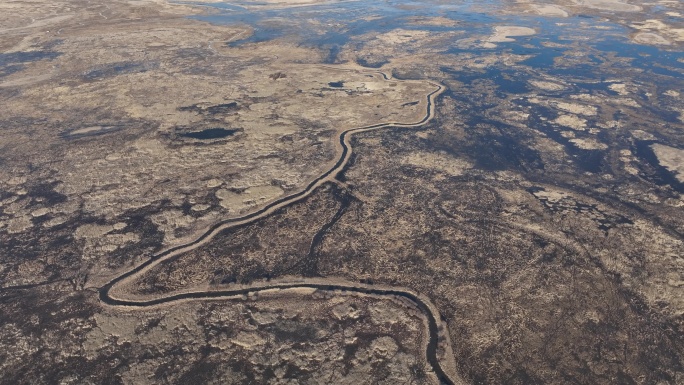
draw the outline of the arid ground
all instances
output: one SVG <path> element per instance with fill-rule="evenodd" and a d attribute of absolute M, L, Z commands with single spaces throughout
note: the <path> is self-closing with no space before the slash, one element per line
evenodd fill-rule
<path fill-rule="evenodd" d="M 678 1 L 604 0 L 369 1 L 365 0 L 170 1 L 164 0 L 7 0 L 0 3 L 0 384 L 631 384 L 684 385 L 684 3 Z"/>

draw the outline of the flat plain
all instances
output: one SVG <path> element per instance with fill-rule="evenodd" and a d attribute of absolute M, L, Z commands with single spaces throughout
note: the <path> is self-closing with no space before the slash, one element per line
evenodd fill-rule
<path fill-rule="evenodd" d="M 392 2 L 299 0 L 174 2 L 163 0 L 10 0 L 0 3 L 0 379 L 1 384 L 397 384 L 684 384 L 684 20 L 684 4 L 672 1 L 602 0 L 545 1 L 402 1 Z"/>

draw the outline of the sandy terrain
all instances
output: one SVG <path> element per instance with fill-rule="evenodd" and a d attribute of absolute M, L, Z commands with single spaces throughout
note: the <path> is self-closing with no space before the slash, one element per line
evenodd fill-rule
<path fill-rule="evenodd" d="M 657 157 L 660 164 L 669 170 L 676 176 L 678 180 L 684 183 L 684 150 L 667 146 L 662 144 L 655 144 L 651 146 Z"/>
<path fill-rule="evenodd" d="M 438 0 L 379 2 L 307 1 L 239 1 L 226 7 L 158 0 L 35 0 L 0 2 L 0 310 L 0 384 L 201 383 L 434 383 L 433 368 L 442 367 L 454 381 L 473 384 L 684 384 L 684 218 L 682 64 L 684 2 L 619 0 L 453 2 Z M 440 366 L 427 363 L 429 313 L 438 319 L 434 352 Z M 420 311 L 417 301 L 386 292 L 394 287 L 425 300 L 430 312 Z M 147 308 L 133 307 L 135 299 L 167 301 Z M 241 294 L 209 299 L 192 297 L 236 290 Z M 301 287 L 307 281 L 328 287 Z M 176 302 L 168 295 L 189 294 Z"/>
<path fill-rule="evenodd" d="M 533 29 L 528 27 L 514 26 L 496 26 L 493 34 L 492 34 L 483 45 L 483 47 L 488 48 L 495 48 L 497 43 L 511 42 L 515 41 L 514 37 L 529 36 L 533 35 L 537 32 Z"/>

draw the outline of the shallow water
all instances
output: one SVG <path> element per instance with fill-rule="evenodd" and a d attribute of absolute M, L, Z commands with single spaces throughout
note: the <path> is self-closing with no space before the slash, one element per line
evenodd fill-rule
<path fill-rule="evenodd" d="M 600 53 L 613 53 L 617 56 L 632 59 L 631 65 L 661 75 L 676 77 L 684 77 L 684 52 L 662 50 L 656 47 L 634 44 L 628 40 L 629 31 L 624 27 L 585 15 L 565 18 L 547 17 L 532 15 L 519 16 L 484 14 L 481 9 L 497 9 L 502 5 L 498 1 L 480 2 L 465 1 L 443 4 L 400 0 L 396 1 L 356 1 L 275 9 L 255 9 L 245 7 L 243 2 L 205 4 L 218 10 L 217 14 L 195 17 L 208 22 L 226 24 L 245 24 L 254 28 L 254 35 L 231 44 L 235 46 L 285 37 L 292 38 L 305 45 L 321 48 L 334 57 L 346 44 L 363 41 L 363 36 L 369 34 L 382 34 L 398 28 L 435 32 L 446 31 L 462 31 L 468 36 L 479 35 L 486 37 L 495 25 L 517 25 L 535 28 L 538 32 L 535 36 L 515 38 L 515 42 L 498 44 L 492 51 L 531 55 L 523 64 L 535 68 L 542 68 L 556 74 L 578 74 L 581 69 L 558 67 L 554 61 L 568 51 L 570 47 L 549 47 L 544 44 L 569 45 L 578 38 L 593 34 L 592 38 L 583 40 L 583 46 Z M 417 25 L 410 20 L 421 17 L 443 17 L 457 22 L 456 26 Z M 604 61 L 596 55 L 588 55 L 587 68 L 581 68 L 583 76 Z M 482 48 L 464 49 L 453 46 L 444 46 L 444 53 L 483 52 Z M 578 25 L 591 27 L 578 30 Z"/>
<path fill-rule="evenodd" d="M 445 4 L 434 1 L 389 0 L 385 1 L 354 1 L 276 9 L 250 9 L 242 2 L 207 4 L 219 12 L 198 19 L 214 23 L 250 25 L 254 30 L 254 35 L 230 45 L 243 46 L 257 42 L 278 39 L 287 39 L 301 45 L 318 49 L 323 53 L 327 63 L 339 63 L 341 54 L 363 52 L 365 43 L 376 36 L 398 29 L 437 32 L 457 32 L 455 40 L 446 40 L 437 55 L 443 76 L 461 83 L 473 91 L 482 79 L 497 86 L 492 96 L 501 99 L 539 95 L 560 99 L 579 94 L 587 94 L 606 99 L 621 96 L 609 87 L 622 76 L 633 82 L 663 89 L 684 88 L 684 52 L 633 43 L 628 37 L 632 31 L 623 26 L 593 15 L 579 15 L 562 18 L 529 14 L 515 15 L 495 11 L 504 7 L 501 1 L 462 1 Z M 555 118 L 555 112 L 536 106 L 529 125 L 563 146 L 579 168 L 585 172 L 598 173 L 604 170 L 605 150 L 582 150 L 570 143 L 550 121 Z M 472 57 L 511 54 L 529 56 L 515 65 L 492 64 L 483 69 L 458 67 L 449 64 L 454 57 Z M 533 27 L 537 33 L 532 36 L 515 37 L 513 42 L 498 43 L 492 49 L 481 46 L 492 33 L 494 27 L 503 25 Z M 634 97 L 648 113 L 654 114 L 665 124 L 678 122 L 678 113 L 652 104 L 647 91 L 642 91 Z M 526 149 L 519 143 L 500 137 L 496 151 L 513 164 L 519 164 L 516 153 Z M 488 121 L 490 125 L 502 125 L 484 118 L 487 110 L 471 103 L 469 95 L 450 94 L 467 105 L 472 104 L 467 121 Z M 565 89 L 553 91 L 534 90 L 528 80 L 553 77 L 567 85 Z M 356 62 L 363 66 L 377 68 L 387 64 L 392 58 L 376 58 L 356 57 Z M 412 21 L 421 18 L 438 17 L 454 20 L 453 26 L 439 25 L 421 25 Z M 458 45 L 458 39 L 474 39 L 475 43 Z M 504 127 L 498 127 L 503 133 L 511 130 Z M 522 156 L 529 161 L 532 154 Z M 599 134 L 598 141 L 605 139 Z"/>
<path fill-rule="evenodd" d="M 180 136 L 195 139 L 206 140 L 219 139 L 229 137 L 234 135 L 239 130 L 233 130 L 221 128 L 212 128 L 199 131 L 180 134 L 182 135 Z"/>

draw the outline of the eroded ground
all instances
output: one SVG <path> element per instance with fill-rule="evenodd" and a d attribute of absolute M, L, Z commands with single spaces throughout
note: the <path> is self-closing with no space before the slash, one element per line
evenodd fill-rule
<path fill-rule="evenodd" d="M 684 179 L 684 102 L 683 7 L 681 3 L 601 0 L 402 4 L 355 2 L 316 2 L 306 0 L 195 6 L 154 1 L 106 2 L 5 2 L 0 7 L 0 84 L 0 309 L 0 383 L 434 383 L 425 356 L 425 316 L 401 299 L 326 291 L 291 291 L 221 300 L 183 302 L 136 310 L 102 305 L 95 291 L 105 283 L 166 248 L 194 240 L 216 221 L 244 214 L 301 189 L 333 164 L 339 154 L 338 135 L 345 129 L 386 122 L 417 122 L 425 116 L 427 95 L 438 81 L 449 88 L 436 102 L 436 118 L 423 127 L 382 129 L 352 137 L 353 157 L 343 173 L 308 196 L 251 223 L 219 232 L 210 242 L 160 263 L 114 288 L 119 298 L 153 299 L 189 291 L 222 290 L 310 278 L 409 288 L 431 299 L 445 323 L 451 345 L 440 341 L 440 359 L 468 384 L 684 384 Z M 386 81 L 375 69 L 395 77 Z"/>
<path fill-rule="evenodd" d="M 108 18 L 86 27 L 54 26 L 62 31 L 50 41 L 42 37 L 24 39 L 4 55 L 50 55 L 54 58 L 27 63 L 22 71 L 4 77 L 0 84 L 7 113 L 3 115 L 3 215 L 0 227 L 22 246 L 7 242 L 6 257 L 23 248 L 24 259 L 7 260 L 3 267 L 7 284 L 24 284 L 51 279 L 50 262 L 43 262 L 53 252 L 61 259 L 65 250 L 35 251 L 34 237 L 68 231 L 79 244 L 74 269 L 96 264 L 100 269 L 120 266 L 141 255 L 154 230 L 167 246 L 191 238 L 217 220 L 236 215 L 300 188 L 327 169 L 336 158 L 336 139 L 341 130 L 384 122 L 421 120 L 425 112 L 425 94 L 435 88 L 428 83 L 385 81 L 380 74 L 354 71 L 354 66 L 332 68 L 313 64 L 316 53 L 276 43 L 258 48 L 228 49 L 225 44 L 250 32 L 248 28 L 216 27 L 163 14 L 152 23 L 113 21 L 108 29 Z M 121 3 L 119 12 L 143 12 L 137 7 Z M 74 18 L 100 17 L 100 12 L 82 12 Z M 157 10 L 155 3 L 139 7 Z M 30 277 L 17 272 L 31 269 Z M 44 51 L 44 44 L 51 44 L 55 47 Z"/>

